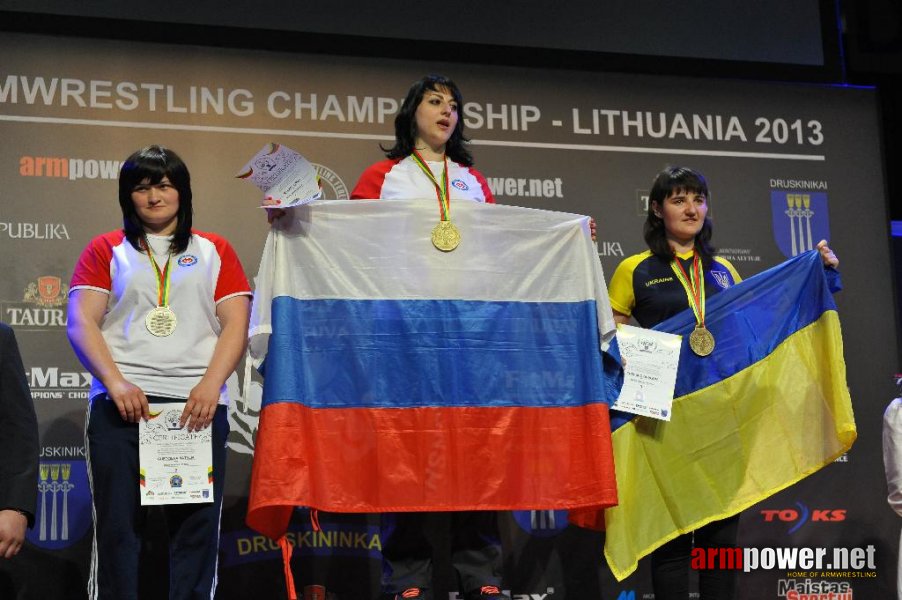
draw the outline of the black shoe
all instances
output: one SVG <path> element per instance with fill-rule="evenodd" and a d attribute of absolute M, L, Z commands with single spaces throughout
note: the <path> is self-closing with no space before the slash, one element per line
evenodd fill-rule
<path fill-rule="evenodd" d="M 426 598 L 425 590 L 421 588 L 415 588 L 409 588 L 400 593 L 394 595 L 392 600 L 421 600 Z"/>
<path fill-rule="evenodd" d="M 469 596 L 473 600 L 511 600 L 509 596 L 501 591 L 499 587 L 492 585 L 483 586 Z"/>

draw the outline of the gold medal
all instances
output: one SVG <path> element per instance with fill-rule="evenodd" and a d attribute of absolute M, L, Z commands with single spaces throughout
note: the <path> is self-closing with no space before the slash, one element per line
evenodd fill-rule
<path fill-rule="evenodd" d="M 177 324 L 177 319 L 175 313 L 167 306 L 157 306 L 148 313 L 145 319 L 145 323 L 146 327 L 151 334 L 158 337 L 167 337 L 173 333 Z"/>
<path fill-rule="evenodd" d="M 702 357 L 708 356 L 713 352 L 715 345 L 715 341 L 714 337 L 708 329 L 703 326 L 696 326 L 690 335 L 689 342 L 690 347 L 695 354 Z"/>
<path fill-rule="evenodd" d="M 439 250 L 445 252 L 453 251 L 459 245 L 461 237 L 459 231 L 451 221 L 440 221 L 432 230 L 431 238 L 434 246 Z"/>
<path fill-rule="evenodd" d="M 449 189 L 447 156 L 443 154 L 443 169 L 440 183 L 421 156 L 414 150 L 411 156 L 413 160 L 434 185 L 440 209 L 440 222 L 432 229 L 431 238 L 434 247 L 443 252 L 450 252 L 456 249 L 460 242 L 460 233 L 450 220 L 450 194 Z"/>

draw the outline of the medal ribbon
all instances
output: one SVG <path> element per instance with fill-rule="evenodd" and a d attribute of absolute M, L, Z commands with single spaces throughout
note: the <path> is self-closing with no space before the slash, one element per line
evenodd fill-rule
<path fill-rule="evenodd" d="M 157 280 L 158 290 L 158 306 L 168 306 L 169 302 L 170 282 L 170 272 L 169 268 L 171 263 L 171 251 L 168 256 L 166 264 L 163 270 L 161 271 L 156 261 L 153 257 L 152 252 L 146 238 L 142 238 L 143 246 L 152 265 Z"/>
<path fill-rule="evenodd" d="M 440 208 L 440 221 L 450 221 L 450 206 L 449 202 L 450 198 L 449 190 L 448 173 L 447 156 L 443 155 L 444 165 L 440 184 L 422 157 L 414 150 L 411 157 L 417 165 L 428 177 L 435 187 L 436 193 Z"/>
<path fill-rule="evenodd" d="M 672 269 L 686 292 L 689 304 L 692 309 L 699 327 L 704 328 L 705 324 L 705 308 L 706 298 L 705 289 L 701 266 L 701 262 L 697 253 L 693 252 L 692 272 L 688 276 L 678 257 L 675 257 L 671 264 Z"/>

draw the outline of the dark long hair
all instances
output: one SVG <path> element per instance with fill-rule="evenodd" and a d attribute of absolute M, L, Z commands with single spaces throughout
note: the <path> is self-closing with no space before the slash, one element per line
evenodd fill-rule
<path fill-rule="evenodd" d="M 431 74 L 423 77 L 411 86 L 394 121 L 396 141 L 393 147 L 387 148 L 380 146 L 386 153 L 387 157 L 394 159 L 406 157 L 413 153 L 417 134 L 416 120 L 415 115 L 426 91 L 441 91 L 445 89 L 452 95 L 458 106 L 458 122 L 446 145 L 445 154 L 454 161 L 464 166 L 473 166 L 473 158 L 465 144 L 470 140 L 464 136 L 463 109 L 463 101 L 461 91 L 454 82 L 448 78 L 438 74 Z"/>
<path fill-rule="evenodd" d="M 151 184 L 157 184 L 166 176 L 179 193 L 179 207 L 177 215 L 177 225 L 170 248 L 173 253 L 183 252 L 187 247 L 190 240 L 192 223 L 192 193 L 190 183 L 190 175 L 186 165 L 176 153 L 159 145 L 151 145 L 135 152 L 125 160 L 121 168 L 119 178 L 119 202 L 123 217 L 123 229 L 127 239 L 135 249 L 142 251 L 140 241 L 145 235 L 144 226 L 138 215 L 131 197 L 134 187 L 146 181 Z"/>
<path fill-rule="evenodd" d="M 702 174 L 688 167 L 667 167 L 656 176 L 649 195 L 647 217 L 644 226 L 644 238 L 653 255 L 669 262 L 674 259 L 674 252 L 667 240 L 663 219 L 654 214 L 654 204 L 662 209 L 665 200 L 675 192 L 690 192 L 701 195 L 710 200 L 707 182 Z M 713 226 L 707 213 L 702 226 L 695 238 L 695 247 L 705 267 L 709 267 L 717 250 L 711 245 Z"/>

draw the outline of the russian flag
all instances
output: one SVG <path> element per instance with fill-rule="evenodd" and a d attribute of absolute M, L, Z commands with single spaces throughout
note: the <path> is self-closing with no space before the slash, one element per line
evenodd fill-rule
<path fill-rule="evenodd" d="M 689 309 L 654 328 L 684 336 L 670 423 L 618 413 L 612 417 L 614 449 L 620 504 L 605 511 L 605 555 L 614 575 L 621 581 L 635 570 L 638 560 L 673 538 L 716 520 L 732 516 L 806 477 L 836 459 L 850 448 L 857 435 L 847 383 L 839 318 L 830 288 L 838 288 L 838 273 L 824 269 L 818 251 L 809 251 L 709 298 L 705 322 L 717 341 L 712 355 L 698 358 L 688 347 L 688 336 L 696 322 Z"/>
<path fill-rule="evenodd" d="M 264 396 L 257 436 L 247 520 L 250 526 L 275 539 L 281 536 L 296 505 L 339 512 L 562 509 L 612 506 L 616 501 L 608 406 L 620 389 L 622 373 L 616 360 L 605 351 L 615 332 L 602 270 L 589 234 L 588 217 L 525 208 L 454 202 L 451 215 L 462 236 L 458 249 L 445 253 L 433 248 L 429 237 L 439 218 L 436 202 L 414 201 L 320 201 L 295 209 L 269 234 L 257 281 L 251 325 L 251 353 L 264 375 Z"/>

